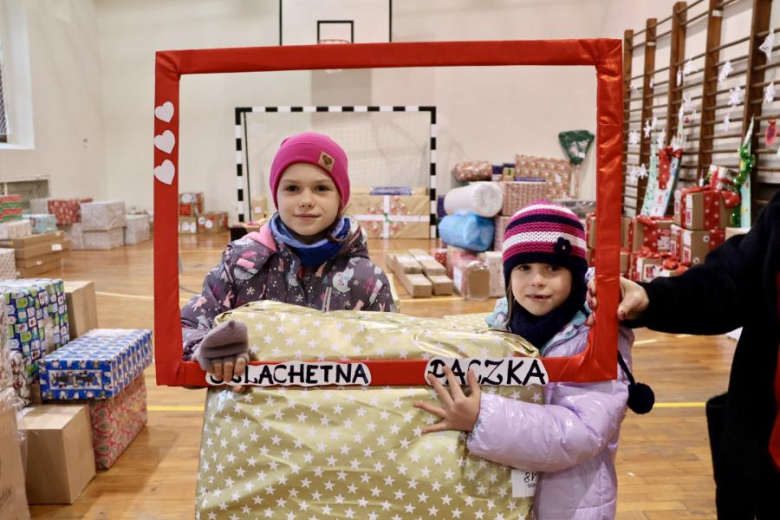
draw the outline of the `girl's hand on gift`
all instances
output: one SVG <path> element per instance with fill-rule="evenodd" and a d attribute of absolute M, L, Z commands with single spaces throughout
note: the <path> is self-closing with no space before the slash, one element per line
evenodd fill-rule
<path fill-rule="evenodd" d="M 247 360 L 244 356 L 240 356 L 233 362 L 232 360 L 224 362 L 218 361 L 214 361 L 211 367 L 207 372 L 211 373 L 216 377 L 224 380 L 225 381 L 230 381 L 234 375 L 239 378 L 244 372 L 247 364 Z M 232 392 L 241 393 L 246 389 L 245 385 L 231 386 Z"/>
<path fill-rule="evenodd" d="M 427 379 L 433 386 L 443 406 L 439 407 L 425 402 L 415 402 L 414 406 L 437 416 L 442 419 L 437 423 L 426 427 L 422 430 L 423 434 L 449 430 L 470 431 L 474 428 L 479 416 L 480 408 L 481 390 L 474 371 L 468 371 L 467 377 L 471 393 L 467 397 L 463 392 L 450 367 L 445 367 L 444 371 L 449 385 L 449 391 L 436 378 L 429 374 Z"/>
<path fill-rule="evenodd" d="M 618 321 L 638 319 L 649 305 L 649 298 L 644 288 L 640 285 L 621 276 L 620 281 L 620 303 L 617 310 Z M 598 304 L 596 289 L 595 279 L 591 279 L 588 283 L 588 291 L 586 299 L 589 306 L 594 312 L 597 308 Z M 586 325 L 593 327 L 595 320 L 595 312 L 590 314 L 586 321 Z"/>

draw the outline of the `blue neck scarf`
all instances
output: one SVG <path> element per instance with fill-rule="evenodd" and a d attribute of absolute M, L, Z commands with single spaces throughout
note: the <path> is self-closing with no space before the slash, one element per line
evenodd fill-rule
<path fill-rule="evenodd" d="M 329 240 L 327 237 L 313 244 L 307 244 L 294 237 L 290 230 L 285 226 L 277 212 L 272 218 L 269 224 L 271 231 L 276 239 L 288 246 L 298 257 L 301 261 L 301 265 L 305 267 L 318 267 L 336 255 L 344 244 Z M 349 218 L 345 217 L 335 226 L 333 236 L 339 239 L 347 238 L 350 228 Z"/>

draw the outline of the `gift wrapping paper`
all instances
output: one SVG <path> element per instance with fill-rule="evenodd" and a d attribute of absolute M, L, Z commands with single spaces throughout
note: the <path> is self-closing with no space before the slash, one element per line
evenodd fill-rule
<path fill-rule="evenodd" d="M 0 195 L 0 223 L 21 220 L 23 211 L 21 204 L 21 195 Z"/>
<path fill-rule="evenodd" d="M 463 162 L 457 163 L 453 169 L 452 174 L 455 179 L 461 182 L 482 181 L 488 181 L 492 180 L 492 175 L 493 171 L 492 164 L 486 161 L 467 161 Z"/>
<path fill-rule="evenodd" d="M 42 214 L 29 214 L 25 215 L 25 218 L 30 220 L 32 228 L 32 234 L 38 234 L 53 233 L 57 231 L 57 225 L 56 216 L 51 214 L 44 213 Z"/>
<path fill-rule="evenodd" d="M 647 248 L 653 252 L 670 252 L 672 248 L 671 243 L 671 231 L 673 223 L 672 219 L 665 217 L 650 217 L 642 215 L 632 219 L 632 223 L 629 228 L 628 244 L 628 248 L 631 252 L 635 252 L 642 248 Z"/>
<path fill-rule="evenodd" d="M 705 230 L 728 227 L 730 223 L 730 211 L 727 207 L 724 198 L 724 192 L 707 187 L 693 187 L 684 189 L 680 193 L 679 203 L 675 193 L 675 211 L 677 212 L 679 206 L 679 217 L 675 212 L 675 223 L 687 229 L 696 230 Z"/>
<path fill-rule="evenodd" d="M 511 219 L 511 216 L 497 216 L 493 219 L 494 221 L 494 239 L 493 250 L 498 251 L 502 251 L 504 233 L 508 224 Z"/>
<path fill-rule="evenodd" d="M 355 194 L 351 198 L 348 211 L 361 225 L 369 238 L 430 238 L 430 201 L 428 195 L 396 196 L 385 195 L 381 196 Z"/>
<path fill-rule="evenodd" d="M 33 232 L 31 220 L 27 219 L 21 219 L 23 220 L 8 221 L 0 223 L 0 239 L 8 239 L 21 238 L 32 235 Z"/>
<path fill-rule="evenodd" d="M 66 236 L 70 241 L 72 250 L 84 250 L 84 237 L 81 223 L 75 223 L 69 226 L 63 226 L 62 228 Z"/>
<path fill-rule="evenodd" d="M 15 249 L 0 248 L 0 280 L 5 279 L 10 279 L 12 280 L 17 278 L 16 264 L 15 259 Z"/>
<path fill-rule="evenodd" d="M 54 214 L 58 225 L 71 225 L 75 223 L 81 222 L 81 213 L 80 204 L 87 202 L 91 202 L 93 198 L 76 198 L 72 199 L 32 199 L 30 205 L 31 213 L 47 213 Z"/>
<path fill-rule="evenodd" d="M 152 336 L 150 330 L 140 329 L 93 329 L 62 348 L 44 357 L 40 365 L 40 376 L 41 392 L 44 399 L 51 400 L 105 399 L 117 395 L 152 362 Z"/>
<path fill-rule="evenodd" d="M 0 291 L 5 311 L 5 330 L 14 380 L 14 386 L 19 396 L 26 404 L 30 403 L 30 385 L 38 381 L 39 360 L 48 352 L 58 349 L 69 341 L 69 328 L 67 306 L 63 281 L 56 279 L 24 279 L 20 280 L 0 280 Z"/>
<path fill-rule="evenodd" d="M 89 405 L 95 461 L 97 469 L 108 470 L 113 466 L 122 454 L 145 426 L 147 422 L 147 392 L 143 374 L 140 374 L 125 388 L 118 395 L 105 399 L 89 399 L 74 401 L 47 401 L 47 404 L 65 404 L 69 405 L 82 404 Z"/>
<path fill-rule="evenodd" d="M 196 493 L 196 514 L 201 518 L 229 519 L 250 512 L 262 518 L 288 518 L 291 513 L 303 513 L 306 518 L 363 518 L 411 520 L 422 516 L 436 518 L 475 518 L 487 512 L 502 513 L 504 520 L 530 518 L 531 498 L 512 498 L 510 468 L 471 456 L 466 449 L 466 434 L 452 431 L 423 437 L 419 431 L 437 418 L 412 406 L 416 400 L 437 401 L 432 387 L 373 387 L 269 388 L 251 387 L 243 394 L 216 387 L 208 390 Z M 216 322 L 234 319 L 248 323 L 252 358 L 270 361 L 301 360 L 428 359 L 433 356 L 456 357 L 500 357 L 516 355 L 537 356 L 536 350 L 517 336 L 501 332 L 473 333 L 456 327 L 444 320 L 412 317 L 398 314 L 342 311 L 324 313 L 264 300 L 221 315 Z M 521 387 L 483 387 L 485 391 L 524 401 L 544 402 L 541 386 Z"/>
<path fill-rule="evenodd" d="M 128 245 L 138 244 L 139 243 L 150 239 L 150 226 L 149 217 L 146 213 L 141 215 L 126 215 L 127 226 L 124 229 L 124 243 Z"/>
<path fill-rule="evenodd" d="M 477 255 L 477 259 L 486 264 L 490 274 L 490 283 L 489 296 L 492 298 L 506 296 L 506 288 L 504 287 L 503 268 L 503 260 L 502 253 L 497 251 L 486 251 Z"/>
<path fill-rule="evenodd" d="M 191 217 L 203 212 L 204 208 L 204 202 L 203 193 L 186 192 L 179 194 L 179 216 L 189 216 Z"/>
<path fill-rule="evenodd" d="M 228 226 L 228 214 L 225 212 L 208 212 L 206 213 L 202 213 L 197 216 L 197 232 L 206 234 L 213 233 L 218 233 L 226 231 Z"/>
<path fill-rule="evenodd" d="M 13 376 L 10 357 L 11 352 L 8 342 L 8 336 L 6 326 L 6 310 L 4 302 L 0 299 L 0 391 L 13 386 Z"/>
<path fill-rule="evenodd" d="M 500 182 L 500 186 L 503 194 L 503 205 L 500 214 L 503 216 L 511 216 L 518 211 L 534 202 L 548 200 L 547 182 L 542 179 L 537 180 L 527 181 Z"/>
<path fill-rule="evenodd" d="M 124 228 L 120 227 L 105 231 L 82 231 L 83 243 L 83 249 L 88 250 L 109 250 L 124 246 Z"/>
<path fill-rule="evenodd" d="M 108 231 L 127 226 L 126 225 L 125 201 L 102 201 L 85 203 L 81 205 L 82 229 L 84 232 L 91 231 Z"/>
<path fill-rule="evenodd" d="M 549 200 L 567 199 L 571 198 L 569 195 L 571 187 L 572 169 L 571 165 L 567 160 L 546 158 L 523 155 L 516 155 L 515 175 L 519 177 L 527 177 L 543 179 L 547 181 L 547 191 Z"/>

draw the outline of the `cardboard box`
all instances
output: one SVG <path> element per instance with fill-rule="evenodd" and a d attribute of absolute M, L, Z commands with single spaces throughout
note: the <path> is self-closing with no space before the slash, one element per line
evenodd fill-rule
<path fill-rule="evenodd" d="M 653 252 L 669 252 L 671 249 L 671 228 L 673 224 L 672 219 L 655 217 L 635 217 L 629 230 L 629 246 L 627 249 L 633 253 L 645 247 L 649 249 Z"/>
<path fill-rule="evenodd" d="M 663 264 L 663 258 L 646 258 L 640 257 L 636 259 L 636 268 L 638 276 L 638 281 L 644 282 L 648 282 L 658 276 Z"/>
<path fill-rule="evenodd" d="M 144 329 L 94 329 L 54 352 L 45 356 L 39 364 L 41 391 L 44 400 L 55 400 L 104 399 L 117 395 L 152 362 L 152 348 L 151 331 Z"/>
<path fill-rule="evenodd" d="M 74 250 L 83 250 L 84 248 L 83 231 L 80 223 L 75 223 L 68 226 L 62 226 L 62 230 L 65 234 L 70 243 L 70 248 Z"/>
<path fill-rule="evenodd" d="M 454 286 L 453 282 L 450 278 L 445 275 L 431 275 L 427 277 L 432 285 L 432 289 L 433 295 L 439 296 L 448 295 L 452 295 L 454 291 Z"/>
<path fill-rule="evenodd" d="M 24 219 L 20 220 L 18 219 L 13 221 L 8 221 L 0 223 L 0 239 L 5 240 L 20 238 L 32 235 L 32 222 L 28 219 Z"/>
<path fill-rule="evenodd" d="M 188 234 L 192 235 L 197 234 L 198 230 L 197 225 L 197 217 L 193 216 L 178 216 L 178 234 Z"/>
<path fill-rule="evenodd" d="M 118 248 L 124 246 L 124 227 L 118 227 L 107 231 L 83 231 L 84 250 L 109 250 Z"/>
<path fill-rule="evenodd" d="M 32 213 L 47 213 L 55 215 L 58 225 L 64 226 L 81 222 L 81 204 L 91 202 L 93 198 L 75 198 L 73 199 L 32 199 L 30 202 L 30 208 Z"/>
<path fill-rule="evenodd" d="M 477 258 L 487 266 L 490 275 L 489 290 L 489 296 L 495 298 L 506 296 L 506 288 L 504 284 L 503 269 L 503 260 L 501 252 L 493 251 L 487 251 L 477 255 Z"/>
<path fill-rule="evenodd" d="M 41 405 L 25 409 L 24 420 L 21 428 L 26 431 L 28 445 L 26 485 L 29 504 L 72 504 L 96 474 L 91 435 L 89 412 L 88 407 L 81 405 Z"/>
<path fill-rule="evenodd" d="M 428 277 L 442 275 L 446 275 L 446 268 L 427 252 L 421 249 L 410 249 L 407 253 L 411 256 L 422 266 L 423 273 Z"/>
<path fill-rule="evenodd" d="M 73 340 L 98 327 L 96 299 L 93 281 L 64 281 L 64 287 L 66 296 L 68 312 L 68 318 L 70 330 L 70 339 Z"/>
<path fill-rule="evenodd" d="M 6 249 L 0 248 L 0 279 L 16 279 L 17 275 L 15 256 L 15 251 L 12 249 Z"/>
<path fill-rule="evenodd" d="M 413 238 L 428 239 L 430 235 L 430 200 L 428 194 L 405 196 L 377 195 L 369 195 L 353 192 L 347 211 L 356 220 L 360 223 L 368 238 Z"/>
<path fill-rule="evenodd" d="M 490 295 L 490 273 L 487 266 L 484 262 L 480 262 L 477 257 L 469 253 L 458 253 L 451 256 L 451 260 L 453 269 L 453 283 L 456 292 L 465 298 L 479 300 L 487 299 Z"/>
<path fill-rule="evenodd" d="M 43 214 L 29 214 L 25 215 L 25 218 L 30 220 L 33 234 L 37 234 L 52 233 L 57 231 L 56 215 L 45 213 Z"/>
<path fill-rule="evenodd" d="M 503 204 L 499 215 L 511 217 L 514 213 L 536 201 L 548 200 L 547 183 L 544 179 L 537 179 L 537 180 L 502 182 L 500 184 L 503 196 Z"/>
<path fill-rule="evenodd" d="M 203 193 L 197 192 L 186 192 L 179 194 L 179 215 L 193 217 L 200 213 L 202 213 L 204 209 L 204 200 Z"/>
<path fill-rule="evenodd" d="M 493 218 L 495 231 L 494 237 L 493 250 L 498 251 L 502 251 L 503 242 L 503 238 L 506 227 L 511 219 L 511 216 L 502 216 L 500 215 Z"/>
<path fill-rule="evenodd" d="M 127 226 L 124 229 L 124 241 L 125 245 L 134 245 L 144 241 L 149 240 L 151 235 L 150 230 L 150 222 L 148 214 L 137 214 L 133 215 L 129 214 L 126 217 Z"/>
<path fill-rule="evenodd" d="M 126 210 L 124 201 L 103 201 L 99 202 L 89 202 L 81 204 L 82 229 L 84 232 L 93 231 L 109 231 L 126 226 Z"/>
<path fill-rule="evenodd" d="M 621 275 L 626 276 L 629 270 L 630 254 L 627 250 L 620 250 L 620 271 Z"/>
<path fill-rule="evenodd" d="M 387 252 L 385 258 L 385 262 L 389 270 L 393 271 L 397 274 L 403 273 L 412 274 L 422 274 L 423 270 L 422 265 L 410 255 L 408 254 L 393 252 Z"/>
<path fill-rule="evenodd" d="M 705 230 L 696 230 L 682 229 L 680 241 L 680 261 L 685 264 L 696 265 L 703 263 L 708 253 L 716 247 L 723 243 L 725 239 L 725 232 L 723 229 Z"/>
<path fill-rule="evenodd" d="M 621 219 L 621 237 L 620 246 L 625 249 L 629 249 L 630 245 L 629 240 L 630 233 L 630 229 L 632 224 L 632 217 L 622 216 Z"/>
<path fill-rule="evenodd" d="M 389 283 L 391 294 L 392 300 L 397 310 L 400 304 L 400 299 L 394 282 L 395 278 L 393 274 L 388 272 L 386 275 Z"/>
<path fill-rule="evenodd" d="M 517 154 L 515 164 L 515 177 L 522 177 L 539 178 L 547 180 L 547 190 L 549 200 L 569 199 L 570 195 L 572 175 L 572 167 L 568 160 L 523 155 Z"/>
<path fill-rule="evenodd" d="M 260 221 L 269 218 L 268 206 L 266 197 L 253 197 L 251 200 L 251 205 L 250 209 L 251 217 L 251 221 Z"/>
<path fill-rule="evenodd" d="M 729 226 L 731 210 L 725 207 L 721 192 L 713 190 L 699 191 L 692 192 L 684 189 L 682 202 L 683 220 L 682 227 L 691 230 L 698 230 L 723 229 Z"/>
<path fill-rule="evenodd" d="M 15 394 L 12 389 L 0 390 L 0 518 L 12 520 L 24 520 L 30 518 L 25 488 L 25 475 L 22 461 L 20 440 L 17 422 L 17 412 L 13 402 Z"/>
<path fill-rule="evenodd" d="M 205 213 L 202 213 L 197 216 L 197 233 L 212 234 L 221 233 L 227 231 L 228 227 L 228 216 L 226 212 L 209 212 Z"/>
<path fill-rule="evenodd" d="M 430 280 L 421 274 L 401 273 L 396 273 L 403 286 L 412 298 L 420 298 L 431 297 L 433 292 L 433 286 Z"/>
<path fill-rule="evenodd" d="M 587 241 L 587 247 L 591 249 L 596 249 L 596 224 L 595 226 L 596 217 L 595 213 L 590 213 L 586 215 L 585 224 L 585 230 Z"/>

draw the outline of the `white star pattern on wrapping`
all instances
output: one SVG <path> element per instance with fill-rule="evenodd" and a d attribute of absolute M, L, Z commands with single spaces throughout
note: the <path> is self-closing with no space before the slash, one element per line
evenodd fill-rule
<path fill-rule="evenodd" d="M 196 512 L 204 518 L 266 518 L 321 519 L 332 518 L 420 520 L 428 518 L 475 518 L 491 510 L 487 520 L 500 512 L 505 520 L 518 520 L 528 513 L 529 501 L 519 501 L 511 515 L 509 470 L 470 457 L 464 448 L 465 436 L 449 432 L 421 438 L 421 430 L 429 417 L 411 407 L 414 401 L 432 399 L 432 388 L 387 388 L 311 390 L 288 388 L 283 391 L 252 388 L 242 395 L 227 396 L 228 391 L 210 390 L 204 427 Z M 362 333 L 359 326 L 338 326 L 330 319 L 320 319 L 319 327 L 301 318 L 296 328 L 289 319 L 270 320 L 259 312 L 255 313 L 266 325 L 257 331 L 272 337 L 267 341 L 250 339 L 263 352 L 275 352 L 278 360 L 289 359 L 292 353 L 312 352 L 310 343 L 313 331 L 320 342 L 327 332 L 339 347 L 339 355 L 378 357 L 379 343 L 395 358 L 424 359 L 426 353 L 406 338 L 373 330 L 371 321 L 366 321 Z M 426 332 L 432 346 L 436 337 L 437 356 L 461 351 L 465 354 L 507 352 L 501 338 L 466 345 Z M 498 393 L 527 401 L 542 398 L 539 389 L 512 388 Z M 489 491 L 471 498 L 481 484 L 490 482 Z M 351 336 L 351 345 L 343 341 L 344 336 Z M 465 473 L 473 474 L 471 481 L 462 477 Z M 406 326 L 408 335 L 413 335 L 414 328 Z"/>

